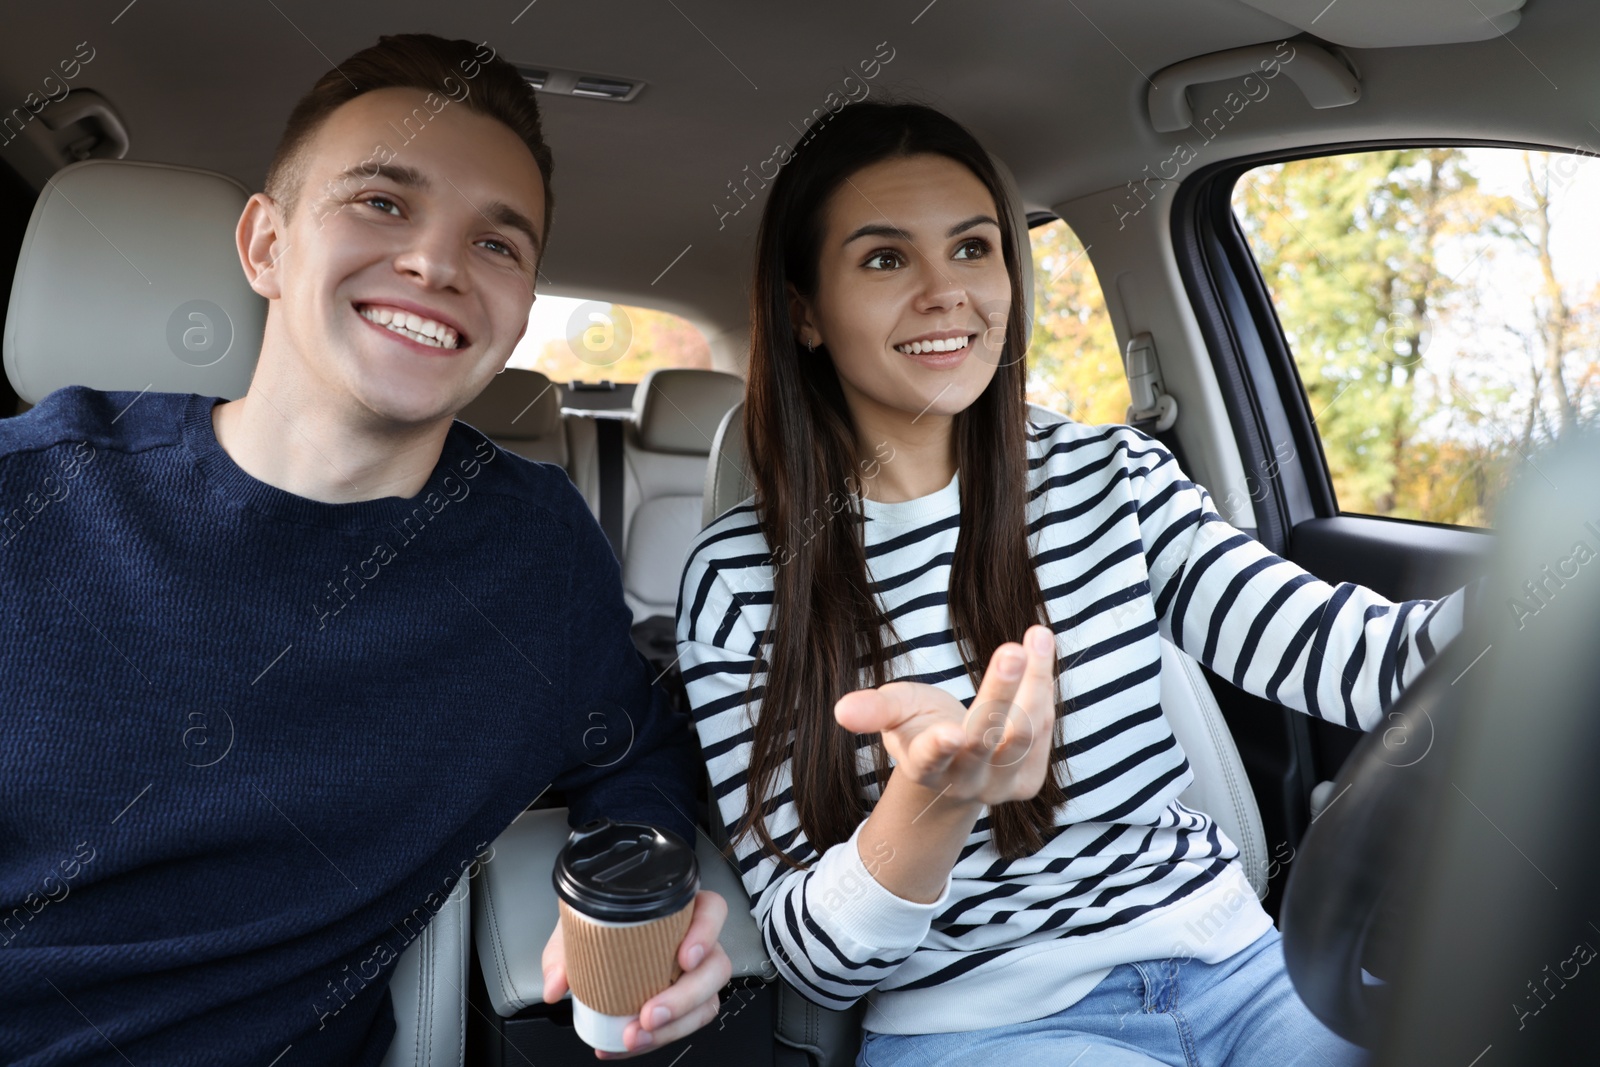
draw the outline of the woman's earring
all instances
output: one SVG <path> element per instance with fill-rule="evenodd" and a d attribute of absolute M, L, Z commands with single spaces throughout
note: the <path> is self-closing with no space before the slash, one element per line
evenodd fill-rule
<path fill-rule="evenodd" d="M 807 339 L 806 346 L 808 352 L 814 352 L 815 346 L 815 339 Z"/>

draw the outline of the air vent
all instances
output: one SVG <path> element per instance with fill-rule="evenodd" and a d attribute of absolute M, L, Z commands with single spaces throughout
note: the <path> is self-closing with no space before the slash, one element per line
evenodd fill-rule
<path fill-rule="evenodd" d="M 642 81 L 553 68 L 518 65 L 517 69 L 525 81 L 538 92 L 618 102 L 632 101 L 645 85 Z"/>
<path fill-rule="evenodd" d="M 618 100 L 626 99 L 635 91 L 632 83 L 589 77 L 579 78 L 572 91 L 572 95 Z"/>

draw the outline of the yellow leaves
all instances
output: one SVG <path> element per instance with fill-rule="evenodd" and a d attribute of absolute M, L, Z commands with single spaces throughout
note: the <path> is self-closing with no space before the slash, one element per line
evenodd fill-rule
<path fill-rule="evenodd" d="M 1058 220 L 1031 231 L 1034 261 L 1035 317 L 1028 359 L 1030 402 L 1067 414 L 1075 421 L 1090 424 L 1123 423 L 1130 400 L 1124 368 L 1101 288 L 1084 246 L 1065 223 Z"/>
<path fill-rule="evenodd" d="M 668 312 L 620 304 L 588 305 L 594 313 L 578 317 L 568 325 L 567 337 L 549 341 L 532 366 L 557 382 L 609 380 L 622 383 L 639 382 L 650 369 L 673 367 L 711 369 L 711 353 L 704 335 L 689 322 Z"/>

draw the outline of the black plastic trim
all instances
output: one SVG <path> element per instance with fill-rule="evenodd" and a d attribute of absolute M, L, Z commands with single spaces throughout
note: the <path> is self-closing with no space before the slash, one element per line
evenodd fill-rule
<path fill-rule="evenodd" d="M 1211 181 L 1202 180 L 1180 186 L 1173 208 L 1173 242 L 1178 268 L 1215 370 L 1221 382 L 1222 397 L 1242 460 L 1248 470 L 1265 470 L 1273 455 L 1269 443 L 1275 429 L 1282 440 L 1286 426 L 1272 426 L 1275 421 L 1263 407 L 1261 392 L 1251 380 L 1244 350 L 1258 343 L 1255 338 L 1240 335 L 1239 326 L 1250 327 L 1249 318 L 1241 313 L 1243 297 L 1228 270 L 1227 248 L 1216 232 L 1217 223 L 1231 226 L 1231 210 L 1225 219 L 1218 219 Z M 1287 554 L 1291 524 L 1288 506 L 1281 496 L 1279 479 L 1271 478 L 1257 488 L 1246 483 L 1253 500 L 1259 539 L 1269 549 L 1280 555 Z"/>

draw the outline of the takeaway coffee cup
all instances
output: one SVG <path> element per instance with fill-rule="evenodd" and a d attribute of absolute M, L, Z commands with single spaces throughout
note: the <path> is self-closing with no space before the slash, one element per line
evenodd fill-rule
<path fill-rule="evenodd" d="M 582 1039 L 597 1050 L 627 1052 L 622 1036 L 627 1023 L 636 1018 L 645 1001 L 670 986 L 682 973 L 675 956 L 689 926 L 699 885 L 698 865 L 694 850 L 674 835 L 647 824 L 598 819 L 573 830 L 555 865 L 553 876 L 563 930 L 568 984 L 572 992 L 574 1028 Z"/>

